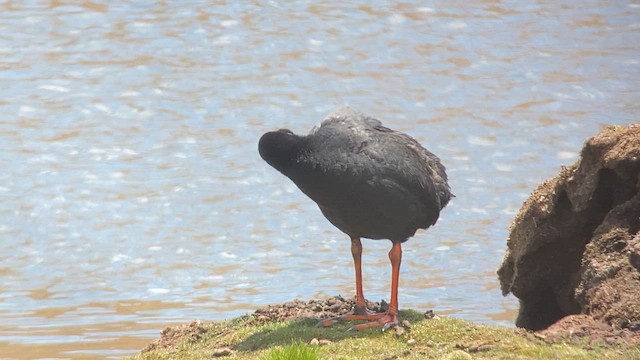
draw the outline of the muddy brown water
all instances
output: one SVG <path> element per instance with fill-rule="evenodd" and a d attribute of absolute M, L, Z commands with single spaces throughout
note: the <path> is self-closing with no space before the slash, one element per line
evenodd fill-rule
<path fill-rule="evenodd" d="M 605 125 L 637 122 L 640 108 L 640 3 L 636 1 L 540 2 L 525 1 L 336 3 L 328 2 L 246 2 L 62 1 L 0 1 L 0 254 L 0 358 L 115 358 L 139 351 L 166 326 L 195 319 L 214 320 L 241 315 L 268 303 L 354 293 L 349 243 L 291 183 L 258 159 L 257 140 L 264 131 L 284 127 L 305 133 L 334 108 L 346 104 L 382 119 L 387 126 L 408 132 L 441 157 L 447 168 L 456 196 L 433 229 L 417 234 L 404 248 L 400 288 L 400 307 L 424 309 L 484 323 L 510 325 L 515 318 L 516 300 L 501 297 L 495 270 L 502 261 L 508 224 L 535 185 L 575 160 L 583 141 Z M 390 275 L 387 241 L 364 241 L 365 294 L 372 300 L 387 299 Z"/>

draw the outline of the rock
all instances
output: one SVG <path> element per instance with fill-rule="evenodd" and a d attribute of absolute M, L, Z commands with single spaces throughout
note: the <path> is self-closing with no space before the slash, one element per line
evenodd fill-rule
<path fill-rule="evenodd" d="M 403 320 L 401 323 L 401 326 L 409 331 L 410 331 L 411 327 L 411 323 L 407 320 Z"/>
<path fill-rule="evenodd" d="M 544 329 L 567 315 L 584 314 L 617 328 L 628 328 L 640 321 L 640 236 L 638 232 L 640 225 L 640 125 L 632 125 L 625 127 L 609 127 L 587 141 L 576 164 L 562 170 L 556 177 L 540 185 L 522 207 L 511 225 L 506 256 L 498 272 L 503 294 L 513 293 L 521 302 L 516 325 L 531 330 Z"/>
<path fill-rule="evenodd" d="M 397 337 L 404 335 L 405 331 L 403 327 L 401 326 L 395 326 L 395 333 Z"/>
<path fill-rule="evenodd" d="M 319 345 L 319 340 L 317 338 L 313 338 L 310 342 L 309 344 L 313 346 Z"/>
<path fill-rule="evenodd" d="M 380 312 L 384 312 L 388 311 L 389 307 L 389 304 L 383 299 L 382 299 L 379 304 L 380 308 Z"/>
<path fill-rule="evenodd" d="M 319 341 L 319 345 L 322 346 L 327 345 L 332 343 L 332 341 L 327 339 L 320 339 Z"/>
<path fill-rule="evenodd" d="M 412 338 L 408 340 L 407 339 L 407 344 L 410 345 L 414 345 L 416 342 L 416 340 Z"/>
<path fill-rule="evenodd" d="M 434 312 L 432 311 L 434 310 L 428 310 L 423 314 L 425 319 L 433 319 L 435 316 Z"/>

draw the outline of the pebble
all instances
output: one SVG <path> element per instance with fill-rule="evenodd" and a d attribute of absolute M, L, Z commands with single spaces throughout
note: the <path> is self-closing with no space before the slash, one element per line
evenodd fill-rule
<path fill-rule="evenodd" d="M 433 319 L 435 316 L 434 312 L 432 311 L 434 310 L 427 310 L 426 312 L 425 310 L 424 317 L 426 319 Z"/>
<path fill-rule="evenodd" d="M 327 339 L 321 339 L 313 338 L 310 342 L 309 344 L 313 346 L 322 346 L 327 345 L 332 343 L 332 341 Z"/>
<path fill-rule="evenodd" d="M 416 342 L 416 340 L 412 338 L 408 340 L 407 339 L 407 344 L 410 345 L 414 345 Z"/>

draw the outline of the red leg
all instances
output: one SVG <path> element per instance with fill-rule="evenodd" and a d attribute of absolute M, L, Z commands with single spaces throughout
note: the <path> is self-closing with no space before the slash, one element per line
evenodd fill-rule
<path fill-rule="evenodd" d="M 382 326 L 383 331 L 396 326 L 398 323 L 397 314 L 398 316 L 398 291 L 400 267 L 402 256 L 401 242 L 393 242 L 392 248 L 388 254 L 392 267 L 391 292 L 390 306 L 387 312 L 383 314 L 379 314 L 369 317 L 370 320 L 376 320 L 371 322 L 353 326 L 350 330 L 361 330 L 372 327 Z"/>
<path fill-rule="evenodd" d="M 362 246 L 360 238 L 351 238 L 351 251 L 354 263 L 356 290 L 356 304 L 352 314 L 343 315 L 339 317 L 322 320 L 319 324 L 319 326 L 330 326 L 339 321 L 370 320 L 369 316 L 371 315 L 366 306 L 366 301 L 363 294 L 362 273 L 361 259 L 362 255 Z"/>
<path fill-rule="evenodd" d="M 393 242 L 392 248 L 389 253 L 389 257 L 392 267 L 391 294 L 391 302 L 387 313 L 371 313 L 367 311 L 362 289 L 361 260 L 362 247 L 359 238 L 352 238 L 352 252 L 356 275 L 356 307 L 354 314 L 350 314 L 335 318 L 322 320 L 319 324 L 321 326 L 330 326 L 339 321 L 345 321 L 366 320 L 371 321 L 366 323 L 352 326 L 349 330 L 361 330 L 372 327 L 382 326 L 383 331 L 396 326 L 398 322 L 397 316 L 398 312 L 398 294 L 399 274 L 402 255 L 401 242 Z M 359 313 L 358 306 L 365 310 Z"/>
<path fill-rule="evenodd" d="M 399 282 L 400 268 L 402 256 L 402 250 L 400 242 L 393 242 L 393 246 L 388 255 L 392 266 L 391 298 L 390 306 L 388 312 L 396 317 L 398 313 L 398 290 Z"/>
<path fill-rule="evenodd" d="M 354 311 L 355 314 L 361 314 L 366 313 L 366 303 L 363 292 L 362 275 L 361 263 L 362 251 L 362 246 L 360 238 L 351 238 L 351 251 L 354 263 L 355 274 L 356 292 L 356 308 Z"/>

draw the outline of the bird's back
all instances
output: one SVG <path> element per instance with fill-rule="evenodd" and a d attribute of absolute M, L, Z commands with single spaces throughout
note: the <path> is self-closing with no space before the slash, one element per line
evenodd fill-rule
<path fill-rule="evenodd" d="M 437 157 L 421 146 L 416 140 L 405 134 L 383 127 L 380 121 L 363 115 L 349 108 L 343 108 L 331 114 L 307 136 L 304 149 L 297 158 L 296 164 L 287 176 L 291 178 L 301 190 L 317 203 L 325 216 L 337 227 L 351 236 L 402 241 L 413 235 L 418 228 L 427 228 L 437 221 L 440 211 L 448 202 L 451 196 L 444 167 Z"/>

